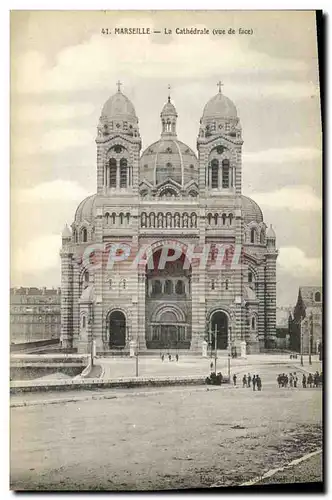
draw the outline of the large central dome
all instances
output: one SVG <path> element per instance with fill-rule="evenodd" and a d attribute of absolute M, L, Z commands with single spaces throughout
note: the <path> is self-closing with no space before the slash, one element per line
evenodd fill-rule
<path fill-rule="evenodd" d="M 161 139 L 151 145 L 143 152 L 140 165 L 140 181 L 146 181 L 156 187 L 168 181 L 173 181 L 177 184 L 179 188 L 185 186 L 191 181 L 198 182 L 198 162 L 195 154 L 190 147 L 177 139 L 176 125 L 177 119 L 177 114 L 176 109 L 169 96 L 167 101 L 163 108 L 160 116 L 162 128 L 161 133 Z"/>
<path fill-rule="evenodd" d="M 140 165 L 140 178 L 147 181 L 152 185 L 156 186 L 168 179 L 172 179 L 182 187 L 192 180 L 198 181 L 198 164 L 196 156 L 192 149 L 176 138 L 162 138 L 148 147 L 142 154 Z"/>

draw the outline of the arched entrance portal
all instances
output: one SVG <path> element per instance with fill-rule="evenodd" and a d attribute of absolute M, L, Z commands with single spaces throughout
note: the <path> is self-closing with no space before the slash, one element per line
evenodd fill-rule
<path fill-rule="evenodd" d="M 228 317 L 226 313 L 222 311 L 217 311 L 212 314 L 210 322 L 211 340 L 213 350 L 215 346 L 215 333 L 217 329 L 217 349 L 227 349 L 228 343 Z"/>
<path fill-rule="evenodd" d="M 120 348 L 125 347 L 126 339 L 126 319 L 124 313 L 121 311 L 116 310 L 111 313 L 109 317 L 109 344 L 110 348 Z"/>

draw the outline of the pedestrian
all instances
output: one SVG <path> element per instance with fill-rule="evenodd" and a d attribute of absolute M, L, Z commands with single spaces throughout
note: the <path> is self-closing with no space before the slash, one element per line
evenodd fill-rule
<path fill-rule="evenodd" d="M 298 378 L 296 372 L 294 372 L 293 379 L 294 388 L 298 388 L 297 387 Z"/>
<path fill-rule="evenodd" d="M 293 387 L 293 376 L 291 372 L 289 375 L 289 383 L 290 387 Z"/>
<path fill-rule="evenodd" d="M 242 380 L 243 384 L 243 388 L 246 387 L 247 387 L 247 380 L 246 375 L 245 373 Z"/>
<path fill-rule="evenodd" d="M 178 362 L 179 358 L 178 354 L 176 354 L 176 362 Z"/>
<path fill-rule="evenodd" d="M 285 374 L 285 385 L 283 386 L 288 387 L 289 380 L 287 374 Z"/>
<path fill-rule="evenodd" d="M 306 388 L 306 384 L 307 382 L 305 374 L 303 372 L 302 381 L 302 387 L 305 388 Z"/>
<path fill-rule="evenodd" d="M 161 357 L 162 363 L 164 360 L 164 354 L 162 354 Z"/>
<path fill-rule="evenodd" d="M 211 372 L 213 369 L 213 361 L 212 363 L 211 361 L 210 366 Z"/>
<path fill-rule="evenodd" d="M 247 387 L 250 388 L 251 386 L 251 381 L 252 379 L 250 373 L 248 373 L 247 382 Z"/>
<path fill-rule="evenodd" d="M 254 375 L 252 381 L 253 387 L 253 391 L 257 390 L 256 389 L 256 375 Z"/>
<path fill-rule="evenodd" d="M 277 378 L 277 382 L 279 389 L 281 386 L 281 374 L 278 374 Z"/>
<path fill-rule="evenodd" d="M 236 385 L 237 377 L 235 373 L 233 376 L 233 383 L 235 387 Z"/>
<path fill-rule="evenodd" d="M 310 388 L 312 388 L 313 378 L 311 373 L 309 373 L 308 377 L 307 382 Z"/>
<path fill-rule="evenodd" d="M 257 374 L 256 379 L 257 387 L 258 391 L 261 391 L 262 386 L 262 382 L 260 376 L 258 375 Z"/>
<path fill-rule="evenodd" d="M 318 387 L 319 375 L 320 374 L 316 371 L 314 375 L 314 387 Z"/>
<path fill-rule="evenodd" d="M 169 356 L 169 361 L 173 360 L 172 359 L 171 354 L 169 354 L 168 358 Z"/>

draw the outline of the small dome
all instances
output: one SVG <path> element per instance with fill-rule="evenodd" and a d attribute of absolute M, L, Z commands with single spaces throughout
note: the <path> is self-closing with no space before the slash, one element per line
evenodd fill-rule
<path fill-rule="evenodd" d="M 161 116 L 167 115 L 168 116 L 176 116 L 177 118 L 177 114 L 175 106 L 171 103 L 170 98 L 168 98 L 168 101 L 164 106 L 161 113 Z"/>
<path fill-rule="evenodd" d="M 157 185 L 169 178 L 181 185 L 185 185 L 192 180 L 198 181 L 198 160 L 191 148 L 182 142 L 175 138 L 163 138 L 148 147 L 143 153 L 140 162 L 140 181 L 146 180 L 153 185 Z"/>
<path fill-rule="evenodd" d="M 125 119 L 129 121 L 135 119 L 133 120 L 137 120 L 135 109 L 133 105 L 129 99 L 120 91 L 109 98 L 104 105 L 102 109 L 101 116 L 108 119 Z"/>
<path fill-rule="evenodd" d="M 62 232 L 62 238 L 71 238 L 72 234 L 67 224 L 66 224 Z"/>
<path fill-rule="evenodd" d="M 258 224 L 262 222 L 263 222 L 263 215 L 261 210 L 259 206 L 255 201 L 248 197 L 244 196 L 242 196 L 242 216 L 245 224 L 248 224 L 253 221 L 257 222 Z"/>
<path fill-rule="evenodd" d="M 202 119 L 221 118 L 237 118 L 237 110 L 233 102 L 227 97 L 220 92 L 210 99 L 204 108 L 203 115 Z"/>
<path fill-rule="evenodd" d="M 76 211 L 75 216 L 75 221 L 76 223 L 80 223 L 84 221 L 85 220 L 90 223 L 92 223 L 94 219 L 95 215 L 94 208 L 97 197 L 97 195 L 95 194 L 89 196 L 82 201 L 79 205 Z"/>
<path fill-rule="evenodd" d="M 276 235 L 272 227 L 272 224 L 270 224 L 270 226 L 267 231 L 266 233 L 266 237 L 268 238 L 272 238 L 275 239 L 276 237 Z"/>

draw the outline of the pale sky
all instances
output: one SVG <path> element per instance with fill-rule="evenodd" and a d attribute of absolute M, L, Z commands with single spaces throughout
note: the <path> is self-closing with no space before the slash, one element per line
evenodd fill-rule
<path fill-rule="evenodd" d="M 321 128 L 315 21 L 314 12 L 153 12 L 33 12 L 11 12 L 11 123 L 12 251 L 11 274 L 12 286 L 59 286 L 61 233 L 65 223 L 72 224 L 77 204 L 86 196 L 96 191 L 96 129 L 102 105 L 116 90 L 115 82 L 119 79 L 123 82 L 122 90 L 135 106 L 144 148 L 160 137 L 160 112 L 167 97 L 167 84 L 172 86 L 172 99 L 178 111 L 178 138 L 195 150 L 200 118 L 205 104 L 218 90 L 216 84 L 220 78 L 224 84 L 223 91 L 236 105 L 243 129 L 243 194 L 250 196 L 261 205 L 266 224 L 274 224 L 280 254 L 277 263 L 277 305 L 295 305 L 299 285 L 321 284 L 321 213 L 322 203 Z M 101 28 L 148 27 L 157 30 L 191 27 L 224 29 L 253 28 L 254 35 L 116 35 L 101 35 Z"/>

